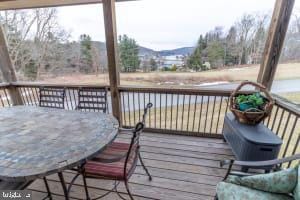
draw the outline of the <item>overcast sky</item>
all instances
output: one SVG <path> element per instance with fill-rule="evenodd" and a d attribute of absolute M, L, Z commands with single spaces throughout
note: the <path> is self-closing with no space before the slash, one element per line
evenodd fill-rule
<path fill-rule="evenodd" d="M 276 0 L 142 0 L 140 1 L 117 3 L 116 9 L 117 17 L 117 29 L 118 35 L 122 34 L 126 34 L 135 39 L 139 45 L 157 50 L 168 49 L 172 49 L 187 46 L 193 46 L 196 42 L 200 34 L 204 34 L 216 26 L 222 26 L 227 29 L 241 16 L 245 13 L 262 12 L 268 12 L 271 14 Z M 105 41 L 102 6 L 100 5 L 83 5 L 58 8 L 60 24 L 66 29 L 70 31 L 72 36 L 72 40 L 78 40 L 80 34 L 89 34 L 93 40 Z M 300 0 L 296 0 L 296 8 L 300 7 Z"/>

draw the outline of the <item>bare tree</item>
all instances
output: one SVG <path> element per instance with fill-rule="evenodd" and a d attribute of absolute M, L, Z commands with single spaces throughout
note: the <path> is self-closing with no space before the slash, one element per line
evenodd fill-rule
<path fill-rule="evenodd" d="M 95 44 L 96 43 L 92 44 L 91 52 L 92 56 L 92 63 L 95 74 L 97 77 L 99 74 L 99 70 L 102 69 L 103 71 L 103 68 L 101 68 L 100 57 L 100 52 L 98 48 L 96 46 L 97 43 Z M 103 73 L 103 72 L 104 71 L 100 72 Z"/>
<path fill-rule="evenodd" d="M 58 23 L 57 16 L 57 10 L 54 8 L 45 8 L 41 9 L 38 9 L 22 11 L 18 10 L 10 11 L 5 11 L 0 14 L 0 22 L 4 27 L 8 41 L 10 54 L 13 63 L 17 72 L 24 72 L 27 66 L 33 67 L 36 74 L 36 78 L 40 78 L 41 69 L 45 67 L 45 62 L 46 54 L 49 58 L 49 53 L 54 53 L 53 48 L 56 47 L 58 42 L 66 41 L 69 36 L 69 34 L 60 27 Z M 50 48 L 53 51 L 49 51 Z"/>
<path fill-rule="evenodd" d="M 11 11 L 4 11 L 0 13 L 0 22 L 4 29 L 9 46 L 9 50 L 11 58 L 13 64 L 17 70 L 24 66 L 29 62 L 30 58 L 30 53 L 28 50 L 28 42 L 27 42 L 30 37 L 30 31 L 33 28 L 36 17 L 28 12 L 15 10 Z"/>
<path fill-rule="evenodd" d="M 252 34 L 251 31 L 253 31 L 253 27 L 255 23 L 255 18 L 250 14 L 244 14 L 241 19 L 237 22 L 236 21 L 236 25 L 239 41 L 239 48 L 240 46 L 239 53 L 239 65 L 244 64 L 245 64 L 246 60 L 246 55 L 248 48 L 248 42 L 251 35 Z"/>
<path fill-rule="evenodd" d="M 252 38 L 250 42 L 251 42 L 249 49 L 249 63 L 254 64 L 258 64 L 261 60 L 262 55 L 266 38 L 267 30 L 267 25 L 270 19 L 270 16 L 266 14 L 256 14 L 254 17 L 255 20 L 252 33 L 253 35 L 249 38 Z"/>

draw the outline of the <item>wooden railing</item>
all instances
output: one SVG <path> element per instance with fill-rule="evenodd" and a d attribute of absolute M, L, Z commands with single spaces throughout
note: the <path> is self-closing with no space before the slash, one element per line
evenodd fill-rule
<path fill-rule="evenodd" d="M 3 83 L 5 84 L 0 84 L 0 107 L 7 107 L 12 105 L 12 103 L 11 103 L 8 89 L 10 85 L 11 84 L 7 84 Z"/>
<path fill-rule="evenodd" d="M 120 87 L 122 110 L 123 125 L 127 127 L 131 127 L 140 119 L 143 112 L 143 109 L 148 102 L 152 102 L 153 106 L 148 115 L 147 124 L 148 130 L 155 132 L 174 133 L 178 134 L 193 135 L 211 137 L 222 137 L 222 129 L 225 115 L 228 111 L 228 99 L 230 95 L 230 91 L 212 90 L 186 89 L 149 88 Z"/>
<path fill-rule="evenodd" d="M 272 111 L 271 116 L 264 121 L 264 124 L 283 140 L 283 144 L 282 144 L 280 153 L 280 157 L 286 157 L 300 152 L 299 141 L 300 143 L 300 119 L 299 121 L 300 113 L 300 108 L 292 103 L 277 97 L 275 94 L 276 103 Z"/>
<path fill-rule="evenodd" d="M 122 121 L 121 124 L 125 127 L 132 127 L 137 121 L 141 120 L 143 109 L 147 103 L 151 102 L 153 106 L 149 113 L 146 121 L 148 131 L 163 133 L 189 135 L 207 137 L 222 138 L 222 130 L 226 113 L 229 112 L 228 100 L 231 93 L 231 90 L 215 90 L 193 89 L 160 88 L 132 87 L 119 87 L 119 91 L 121 95 Z M 270 117 L 265 120 L 264 124 L 282 139 L 283 143 L 279 157 L 285 157 L 300 152 L 299 141 L 300 143 L 300 108 L 275 96 L 276 102 Z M 108 88 L 108 86 L 76 85 L 40 84 L 34 83 L 14 83 L 12 84 L 4 84 L 0 85 L 0 107 L 6 107 L 12 105 L 9 95 L 8 89 L 15 86 L 21 94 L 24 104 L 30 106 L 34 106 L 38 105 L 39 99 L 39 88 L 44 86 L 49 86 L 66 89 L 65 109 L 74 110 L 78 102 L 77 93 L 79 88 L 83 87 L 94 88 Z M 110 96 L 108 98 L 109 110 L 111 110 Z"/>
<path fill-rule="evenodd" d="M 132 127 L 136 121 L 140 120 L 143 112 L 143 107 L 149 102 L 153 103 L 153 108 L 150 110 L 147 122 L 148 131 L 163 133 L 179 134 L 188 135 L 210 137 L 222 138 L 222 131 L 224 122 L 224 118 L 229 109 L 228 100 L 232 91 L 226 90 L 183 89 L 161 88 L 144 88 L 120 87 L 122 110 L 123 126 Z M 299 140 L 300 142 L 300 108 L 287 101 L 274 96 L 276 100 L 276 103 L 270 117 L 265 120 L 264 124 L 283 140 L 280 157 L 284 157 L 300 153 Z"/>

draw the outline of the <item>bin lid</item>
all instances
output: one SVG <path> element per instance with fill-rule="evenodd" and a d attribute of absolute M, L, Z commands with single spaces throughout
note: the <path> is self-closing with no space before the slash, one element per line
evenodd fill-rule
<path fill-rule="evenodd" d="M 262 145 L 268 145 L 277 146 L 282 144 L 282 140 L 262 123 L 255 125 L 249 125 L 240 123 L 231 112 L 226 115 L 225 121 L 229 121 L 229 124 L 233 130 L 237 131 L 244 139 L 252 143 Z"/>

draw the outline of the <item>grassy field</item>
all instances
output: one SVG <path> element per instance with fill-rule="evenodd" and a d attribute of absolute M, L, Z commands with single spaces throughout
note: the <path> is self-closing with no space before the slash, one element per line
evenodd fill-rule
<path fill-rule="evenodd" d="M 173 86 L 188 86 L 188 87 L 203 83 L 210 82 L 223 81 L 230 82 L 246 80 L 251 80 L 255 81 L 257 78 L 259 67 L 258 65 L 248 65 L 250 66 L 236 67 L 226 68 L 222 69 L 199 72 L 169 72 L 131 73 L 121 73 L 121 84 L 124 85 L 154 86 L 162 85 Z M 63 76 L 48 78 L 50 77 L 44 78 L 44 81 L 49 82 L 64 83 L 97 84 L 108 84 L 109 82 L 108 74 L 92 75 L 78 75 L 74 74 L 67 76 Z M 279 80 L 292 79 L 300 79 L 300 63 L 290 63 L 288 64 L 279 64 L 275 79 Z"/>
<path fill-rule="evenodd" d="M 281 94 L 282 96 L 286 98 L 295 103 L 300 104 L 300 92 L 297 92 L 293 93 L 285 93 Z"/>

